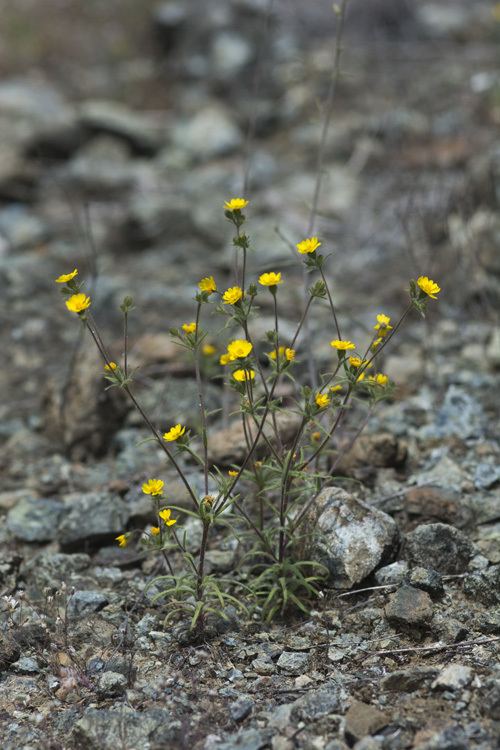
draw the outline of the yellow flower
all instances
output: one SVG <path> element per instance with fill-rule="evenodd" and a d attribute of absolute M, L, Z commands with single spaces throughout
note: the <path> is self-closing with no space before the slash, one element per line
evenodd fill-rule
<path fill-rule="evenodd" d="M 318 237 L 311 237 L 313 238 L 307 239 L 296 245 L 296 246 L 300 254 L 306 254 L 314 252 L 322 243 L 318 242 Z"/>
<path fill-rule="evenodd" d="M 163 490 L 164 482 L 161 480 L 149 479 L 147 483 L 143 484 L 142 489 L 145 494 L 155 496 L 163 494 Z"/>
<path fill-rule="evenodd" d="M 340 351 L 343 351 L 351 349 L 355 349 L 355 345 L 350 341 L 334 340 L 330 342 L 332 347 L 335 348 Z"/>
<path fill-rule="evenodd" d="M 441 290 L 439 286 L 432 280 L 427 277 L 420 276 L 417 281 L 419 287 L 429 296 L 434 299 L 438 299 L 436 295 Z"/>
<path fill-rule="evenodd" d="M 362 358 L 350 356 L 352 357 L 349 357 L 349 362 L 351 366 L 355 367 L 359 367 L 362 363 L 362 360 L 360 359 Z"/>
<path fill-rule="evenodd" d="M 158 527 L 152 527 L 151 530 L 150 530 L 153 535 L 159 535 L 160 532 L 160 528 Z"/>
<path fill-rule="evenodd" d="M 196 331 L 197 325 L 194 321 L 193 323 L 187 324 L 183 324 L 182 327 L 184 331 L 188 334 L 192 333 Z"/>
<path fill-rule="evenodd" d="M 270 359 L 271 357 L 274 361 L 276 358 L 276 351 L 274 350 L 269 353 Z M 278 353 L 280 357 L 285 353 L 285 347 L 279 347 L 279 351 Z"/>
<path fill-rule="evenodd" d="M 54 281 L 57 283 L 65 283 L 69 281 L 74 278 L 77 274 L 78 272 L 76 268 L 72 273 L 68 274 L 64 274 L 59 277 Z"/>
<path fill-rule="evenodd" d="M 253 347 L 251 343 L 245 340 L 235 340 L 228 345 L 228 354 L 231 361 L 248 356 L 251 351 Z"/>
<path fill-rule="evenodd" d="M 357 379 L 358 382 L 362 381 L 365 377 L 366 372 L 364 372 L 360 374 Z"/>
<path fill-rule="evenodd" d="M 315 441 L 319 441 L 321 436 L 322 435 L 318 432 L 317 431 L 313 432 L 311 436 Z"/>
<path fill-rule="evenodd" d="M 254 370 L 245 370 L 241 369 L 232 373 L 235 380 L 241 382 L 245 382 L 246 380 L 250 380 L 254 379 L 255 375 Z"/>
<path fill-rule="evenodd" d="M 115 538 L 119 543 L 119 546 L 122 547 L 126 547 L 128 539 L 127 540 L 127 535 L 123 534 Z"/>
<path fill-rule="evenodd" d="M 329 402 L 329 397 L 325 394 L 317 393 L 315 399 L 316 403 L 318 407 L 322 408 L 327 406 Z"/>
<path fill-rule="evenodd" d="M 384 337 L 386 336 L 387 332 L 393 328 L 392 326 L 388 325 L 390 321 L 390 318 L 382 314 L 381 315 L 377 315 L 377 319 L 378 323 L 374 326 L 374 330 L 376 330 L 379 332 L 379 336 Z"/>
<path fill-rule="evenodd" d="M 238 210 L 243 208 L 247 206 L 248 202 L 243 199 L 239 198 L 234 198 L 229 201 L 226 201 L 223 207 L 226 210 Z"/>
<path fill-rule="evenodd" d="M 372 342 L 371 347 L 372 349 L 376 349 L 376 347 L 380 345 L 382 341 L 382 338 L 378 338 Z"/>
<path fill-rule="evenodd" d="M 336 392 L 335 391 L 341 390 L 342 387 L 339 383 L 338 385 L 332 386 L 328 389 L 332 392 Z"/>
<path fill-rule="evenodd" d="M 386 376 L 380 373 L 379 373 L 375 376 L 369 376 L 369 380 L 373 381 L 379 385 L 384 385 L 386 384 L 388 380 L 388 376 Z"/>
<path fill-rule="evenodd" d="M 184 434 L 186 428 L 178 424 L 163 435 L 163 439 L 168 442 L 175 441 L 179 438 Z"/>
<path fill-rule="evenodd" d="M 212 345 L 208 344 L 204 344 L 202 348 L 202 351 L 205 356 L 209 356 L 215 353 L 216 351 L 216 347 Z"/>
<path fill-rule="evenodd" d="M 216 291 L 216 285 L 212 276 L 210 276 L 201 280 L 198 285 L 201 291 L 207 291 L 209 295 Z"/>
<path fill-rule="evenodd" d="M 259 283 L 264 286 L 274 286 L 284 282 L 281 278 L 281 273 L 269 272 L 271 273 L 266 273 L 262 274 L 259 278 Z"/>
<path fill-rule="evenodd" d="M 232 360 L 231 355 L 228 353 L 221 355 L 219 362 L 221 365 L 225 365 L 231 362 Z"/>
<path fill-rule="evenodd" d="M 294 359 L 295 355 L 295 350 L 288 348 L 286 348 L 285 352 L 285 356 L 288 361 L 290 361 Z"/>
<path fill-rule="evenodd" d="M 164 521 L 165 525 L 169 526 L 174 525 L 177 521 L 177 519 L 170 519 L 171 511 L 170 509 L 164 509 L 159 512 L 159 517 Z"/>
<path fill-rule="evenodd" d="M 230 288 L 223 294 L 223 302 L 233 305 L 242 298 L 242 289 L 238 286 Z"/>
<path fill-rule="evenodd" d="M 107 364 L 105 364 L 105 370 L 110 371 L 116 370 L 117 366 L 115 362 L 110 361 L 109 365 Z"/>
<path fill-rule="evenodd" d="M 203 503 L 209 506 L 210 506 L 214 503 L 215 499 L 212 495 L 205 495 L 203 499 Z"/>
<path fill-rule="evenodd" d="M 229 470 L 228 472 L 229 476 L 236 477 L 234 476 L 238 476 L 238 471 Z"/>
<path fill-rule="evenodd" d="M 83 311 L 90 306 L 91 302 L 89 297 L 86 297 L 84 293 L 80 293 L 71 296 L 66 302 L 68 310 L 79 313 Z"/>

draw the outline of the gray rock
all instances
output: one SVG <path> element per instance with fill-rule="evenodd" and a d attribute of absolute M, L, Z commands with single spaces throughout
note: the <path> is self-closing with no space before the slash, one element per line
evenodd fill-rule
<path fill-rule="evenodd" d="M 80 119 L 84 126 L 95 132 L 112 134 L 125 140 L 136 153 L 148 155 L 154 154 L 162 144 L 161 128 L 145 114 L 132 111 L 117 102 L 102 100 L 88 100 L 81 105 L 79 112 Z"/>
<path fill-rule="evenodd" d="M 77 746 L 84 747 L 88 750 L 114 750 L 118 747 L 142 748 L 149 747 L 152 742 L 159 746 L 172 747 L 180 743 L 177 726 L 172 724 L 171 716 L 168 711 L 159 709 L 140 713 L 124 705 L 119 705 L 111 710 L 101 710 L 93 708 L 86 709 L 81 719 L 76 722 L 72 731 L 73 739 Z"/>
<path fill-rule="evenodd" d="M 417 666 L 412 668 L 396 670 L 385 676 L 381 679 L 380 685 L 383 690 L 392 690 L 404 693 L 412 693 L 429 684 L 435 678 L 438 671 L 438 667 L 430 666 Z"/>
<path fill-rule="evenodd" d="M 2 82 L 0 86 L 0 113 L 16 113 L 25 115 L 34 119 L 49 120 L 66 113 L 68 108 L 59 90 L 54 87 L 39 80 L 35 82 L 27 78 L 16 77 Z"/>
<path fill-rule="evenodd" d="M 115 698 L 125 694 L 127 686 L 127 681 L 124 675 L 116 672 L 106 671 L 99 675 L 96 687 L 97 693 L 101 699 L 110 698 Z"/>
<path fill-rule="evenodd" d="M 97 591 L 85 590 L 79 590 L 69 597 L 68 600 L 67 610 L 69 615 L 75 617 L 89 615 L 98 612 L 109 603 L 106 596 Z"/>
<path fill-rule="evenodd" d="M 407 561 L 397 561 L 379 569 L 374 573 L 374 577 L 378 585 L 400 584 L 403 582 L 408 572 L 409 567 Z"/>
<path fill-rule="evenodd" d="M 106 492 L 96 493 L 91 492 L 87 493 L 77 493 L 65 496 L 65 501 L 69 511 L 57 530 L 57 537 L 63 547 L 69 547 L 86 542 L 98 544 L 122 533 L 128 519 L 128 511 L 124 502 L 118 497 Z"/>
<path fill-rule="evenodd" d="M 348 588 L 360 582 L 385 560 L 395 553 L 398 540 L 398 529 L 394 520 L 386 514 L 355 498 L 344 490 L 337 488 L 329 488 L 322 491 L 316 500 L 301 530 L 313 534 L 308 542 L 309 548 L 300 553 L 303 559 L 313 559 L 325 565 L 330 573 L 329 583 L 336 588 Z"/>
<path fill-rule="evenodd" d="M 212 44 L 211 55 L 214 72 L 216 73 L 217 77 L 223 80 L 230 80 L 238 77 L 245 66 L 251 62 L 253 55 L 253 48 L 249 41 L 235 31 L 221 31 L 215 35 Z"/>
<path fill-rule="evenodd" d="M 19 658 L 21 651 L 20 647 L 16 640 L 9 635 L 0 631 L 0 673 L 8 669 Z"/>
<path fill-rule="evenodd" d="M 47 239 L 49 232 L 48 227 L 24 205 L 15 203 L 5 207 L 0 210 L 0 233 L 5 239 L 7 245 L 10 251 L 29 248 L 40 244 Z"/>
<path fill-rule="evenodd" d="M 426 592 L 404 585 L 396 592 L 390 596 L 389 602 L 385 609 L 385 613 L 388 620 L 402 626 L 425 626 L 430 620 L 433 613 L 433 609 L 432 600 Z"/>
<path fill-rule="evenodd" d="M 389 717 L 374 707 L 358 701 L 354 701 L 350 706 L 346 715 L 345 733 L 347 740 L 351 743 L 357 742 L 367 735 L 374 735 L 389 723 Z"/>
<path fill-rule="evenodd" d="M 340 711 L 341 705 L 338 686 L 332 684 L 328 689 L 324 688 L 306 693 L 295 701 L 292 706 L 291 717 L 295 722 L 302 721 L 310 722 L 324 717 L 328 715 Z"/>
<path fill-rule="evenodd" d="M 440 674 L 436 678 L 431 685 L 432 689 L 448 690 L 455 691 L 460 689 L 470 684 L 474 676 L 473 670 L 469 667 L 456 664 L 452 664 L 444 668 Z"/>
<path fill-rule="evenodd" d="M 407 535 L 404 545 L 404 555 L 411 563 L 428 567 L 442 574 L 458 574 L 466 571 L 473 551 L 473 545 L 469 538 L 461 531 L 451 526 L 440 523 L 424 524 L 419 526 Z"/>
<path fill-rule="evenodd" d="M 444 588 L 441 575 L 435 571 L 428 568 L 420 567 L 415 567 L 408 575 L 406 581 L 409 585 L 427 592 L 431 597 L 433 599 L 440 599 L 444 594 Z"/>
<path fill-rule="evenodd" d="M 462 388 L 453 384 L 447 390 L 443 403 L 437 412 L 434 425 L 432 425 L 432 434 L 438 437 L 457 435 L 463 439 L 482 436 L 482 426 L 486 420 L 484 413 L 476 397 L 472 397 L 469 393 Z"/>
<path fill-rule="evenodd" d="M 48 586 L 55 590 L 59 588 L 62 582 L 66 582 L 68 589 L 73 585 L 77 585 L 84 577 L 84 572 L 89 569 L 91 562 L 89 555 L 83 553 L 67 554 L 60 553 L 42 552 L 29 560 L 21 566 L 20 578 L 41 591 Z"/>
<path fill-rule="evenodd" d="M 430 738 L 423 742 L 419 743 L 418 750 L 470 750 L 471 746 L 463 727 L 454 725 L 447 728 L 441 732 L 434 733 Z"/>
<path fill-rule="evenodd" d="M 202 160 L 226 155 L 235 151 L 243 142 L 243 134 L 232 118 L 221 106 L 212 105 L 204 108 L 188 120 L 174 127 L 173 134 L 174 145 L 178 148 L 187 152 L 193 159 Z"/>
<path fill-rule="evenodd" d="M 255 659 L 251 662 L 252 669 L 259 675 L 269 675 L 273 674 L 277 671 L 277 667 L 271 659 L 262 657 Z"/>
<path fill-rule="evenodd" d="M 279 658 L 277 663 L 278 667 L 289 674 L 297 675 L 304 674 L 309 669 L 310 661 L 309 655 L 305 653 L 287 652 L 283 652 Z"/>
<path fill-rule="evenodd" d="M 436 613 L 433 617 L 430 626 L 431 632 L 440 640 L 446 643 L 457 643 L 464 640 L 469 634 L 469 630 L 463 623 L 452 617 Z"/>
<path fill-rule="evenodd" d="M 249 716 L 255 704 L 254 699 L 246 695 L 241 695 L 237 700 L 229 704 L 229 714 L 234 721 L 241 721 Z"/>
<path fill-rule="evenodd" d="M 47 498 L 22 499 L 8 512 L 6 520 L 6 527 L 18 538 L 24 541 L 41 543 L 51 541 L 56 537 L 59 524 L 68 513 L 68 509 L 61 501 Z"/>
<path fill-rule="evenodd" d="M 273 736 L 277 732 L 273 729 L 256 729 L 253 728 L 240 731 L 236 734 L 228 735 L 225 740 L 216 746 L 218 750 L 262 750 L 269 747 Z"/>
<path fill-rule="evenodd" d="M 489 686 L 489 690 L 485 697 L 484 702 L 483 701 L 485 715 L 496 721 L 500 721 L 500 680 L 491 680 Z"/>
<path fill-rule="evenodd" d="M 500 465 L 492 460 L 491 462 L 483 461 L 479 462 L 476 466 L 473 478 L 474 485 L 478 489 L 487 489 L 500 480 Z"/>
<path fill-rule="evenodd" d="M 171 194 L 141 194 L 134 197 L 128 208 L 126 224 L 124 230 L 127 242 L 134 245 L 161 241 L 165 236 L 169 239 L 190 236 L 193 232 L 193 223 L 190 209 L 185 200 Z"/>
<path fill-rule="evenodd" d="M 464 591 L 467 596 L 478 601 L 487 606 L 494 606 L 500 603 L 500 563 L 466 578 L 464 582 Z"/>
<path fill-rule="evenodd" d="M 476 626 L 482 633 L 494 635 L 500 635 L 500 613 L 492 612 L 487 612 L 482 614 L 478 617 L 476 622 Z"/>
<path fill-rule="evenodd" d="M 35 659 L 31 657 L 20 657 L 13 667 L 13 671 L 18 674 L 34 674 L 40 672 L 40 667 Z"/>

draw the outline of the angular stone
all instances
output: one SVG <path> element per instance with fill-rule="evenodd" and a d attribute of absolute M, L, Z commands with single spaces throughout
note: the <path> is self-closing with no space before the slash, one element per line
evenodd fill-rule
<path fill-rule="evenodd" d="M 430 568 L 442 574 L 458 574 L 466 571 L 473 551 L 473 545 L 469 538 L 461 531 L 447 524 L 437 523 L 420 525 L 406 536 L 404 548 L 404 555 L 411 563 Z"/>
<path fill-rule="evenodd" d="M 389 718 L 383 713 L 373 706 L 358 701 L 354 701 L 348 709 L 346 716 L 345 733 L 348 740 L 353 743 L 358 741 L 367 735 L 374 735 L 389 723 Z"/>
<path fill-rule="evenodd" d="M 456 664 L 446 666 L 434 681 L 431 686 L 432 689 L 438 689 L 456 691 L 470 684 L 474 676 L 473 670 L 469 667 Z"/>
<path fill-rule="evenodd" d="M 421 626 L 427 624 L 431 618 L 433 613 L 433 607 L 431 597 L 425 592 L 410 586 L 405 585 L 392 594 L 385 610 L 387 619 L 400 625 L 413 626 Z"/>
<path fill-rule="evenodd" d="M 383 690 L 397 691 L 403 693 L 411 693 L 430 683 L 436 676 L 438 672 L 438 667 L 430 666 L 417 666 L 412 668 L 396 670 L 385 676 L 380 680 L 380 685 Z"/>
<path fill-rule="evenodd" d="M 389 515 L 357 499 L 342 489 L 336 487 L 324 489 L 316 499 L 308 515 L 300 529 L 303 534 L 311 534 L 300 553 L 301 559 L 314 559 L 326 566 L 330 573 L 329 583 L 336 588 L 348 588 L 360 582 L 382 563 L 389 560 L 395 552 L 399 536 L 397 525 Z"/>
<path fill-rule="evenodd" d="M 7 513 L 6 526 L 14 536 L 24 541 L 41 543 L 53 540 L 56 536 L 58 526 L 68 511 L 64 504 L 58 500 L 46 498 L 36 498 L 32 499 L 22 499 Z"/>
<path fill-rule="evenodd" d="M 297 675 L 303 674 L 305 672 L 309 669 L 310 661 L 309 655 L 305 653 L 287 652 L 283 652 L 279 658 L 277 664 L 282 670 L 290 674 Z"/>
<path fill-rule="evenodd" d="M 329 689 L 322 689 L 309 692 L 297 699 L 293 704 L 291 715 L 294 721 L 307 721 L 311 722 L 324 717 L 332 713 L 338 712 L 341 707 L 338 688 L 333 684 Z"/>

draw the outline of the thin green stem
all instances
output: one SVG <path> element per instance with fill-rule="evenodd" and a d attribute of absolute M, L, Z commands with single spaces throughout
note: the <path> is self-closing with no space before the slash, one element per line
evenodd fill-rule
<path fill-rule="evenodd" d="M 204 477 L 205 495 L 208 495 L 208 484 L 209 480 L 208 463 L 207 424 L 200 370 L 199 359 L 198 328 L 201 308 L 201 304 L 198 302 L 196 317 L 196 330 L 195 328 L 196 343 L 193 350 L 195 372 L 202 425 L 203 461 Z"/>
<path fill-rule="evenodd" d="M 124 314 L 124 370 L 125 378 L 129 377 L 128 376 L 128 314 L 126 311 Z"/>
<path fill-rule="evenodd" d="M 342 340 L 341 334 L 332 297 L 331 296 L 328 284 L 326 280 L 322 266 L 320 266 L 319 270 L 324 283 L 328 298 L 330 306 L 334 320 L 337 333 L 339 340 Z"/>

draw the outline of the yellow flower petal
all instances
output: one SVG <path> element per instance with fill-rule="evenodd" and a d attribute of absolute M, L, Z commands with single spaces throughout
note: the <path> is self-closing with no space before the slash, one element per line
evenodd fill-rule
<path fill-rule="evenodd" d="M 69 281 L 75 277 L 78 273 L 77 269 L 75 269 L 72 273 L 68 274 L 64 274 L 59 277 L 54 281 L 57 283 L 65 283 Z"/>
<path fill-rule="evenodd" d="M 300 254 L 306 254 L 314 252 L 321 244 L 321 242 L 319 242 L 317 237 L 313 237 L 307 239 L 296 245 L 296 246 Z"/>
<path fill-rule="evenodd" d="M 244 199 L 238 198 L 234 198 L 229 201 L 226 201 L 223 207 L 225 210 L 229 210 L 233 211 L 242 209 L 248 205 L 249 201 L 245 201 Z"/>
<path fill-rule="evenodd" d="M 274 286 L 284 282 L 281 278 L 281 273 L 269 272 L 271 273 L 266 273 L 262 274 L 259 278 L 259 283 L 264 286 Z"/>
<path fill-rule="evenodd" d="M 66 302 L 68 310 L 79 313 L 83 311 L 90 306 L 91 302 L 89 297 L 86 297 L 84 293 L 80 293 L 71 296 Z"/>
<path fill-rule="evenodd" d="M 178 424 L 163 435 L 163 439 L 168 442 L 176 441 L 179 438 L 184 434 L 186 427 L 182 427 Z"/>

